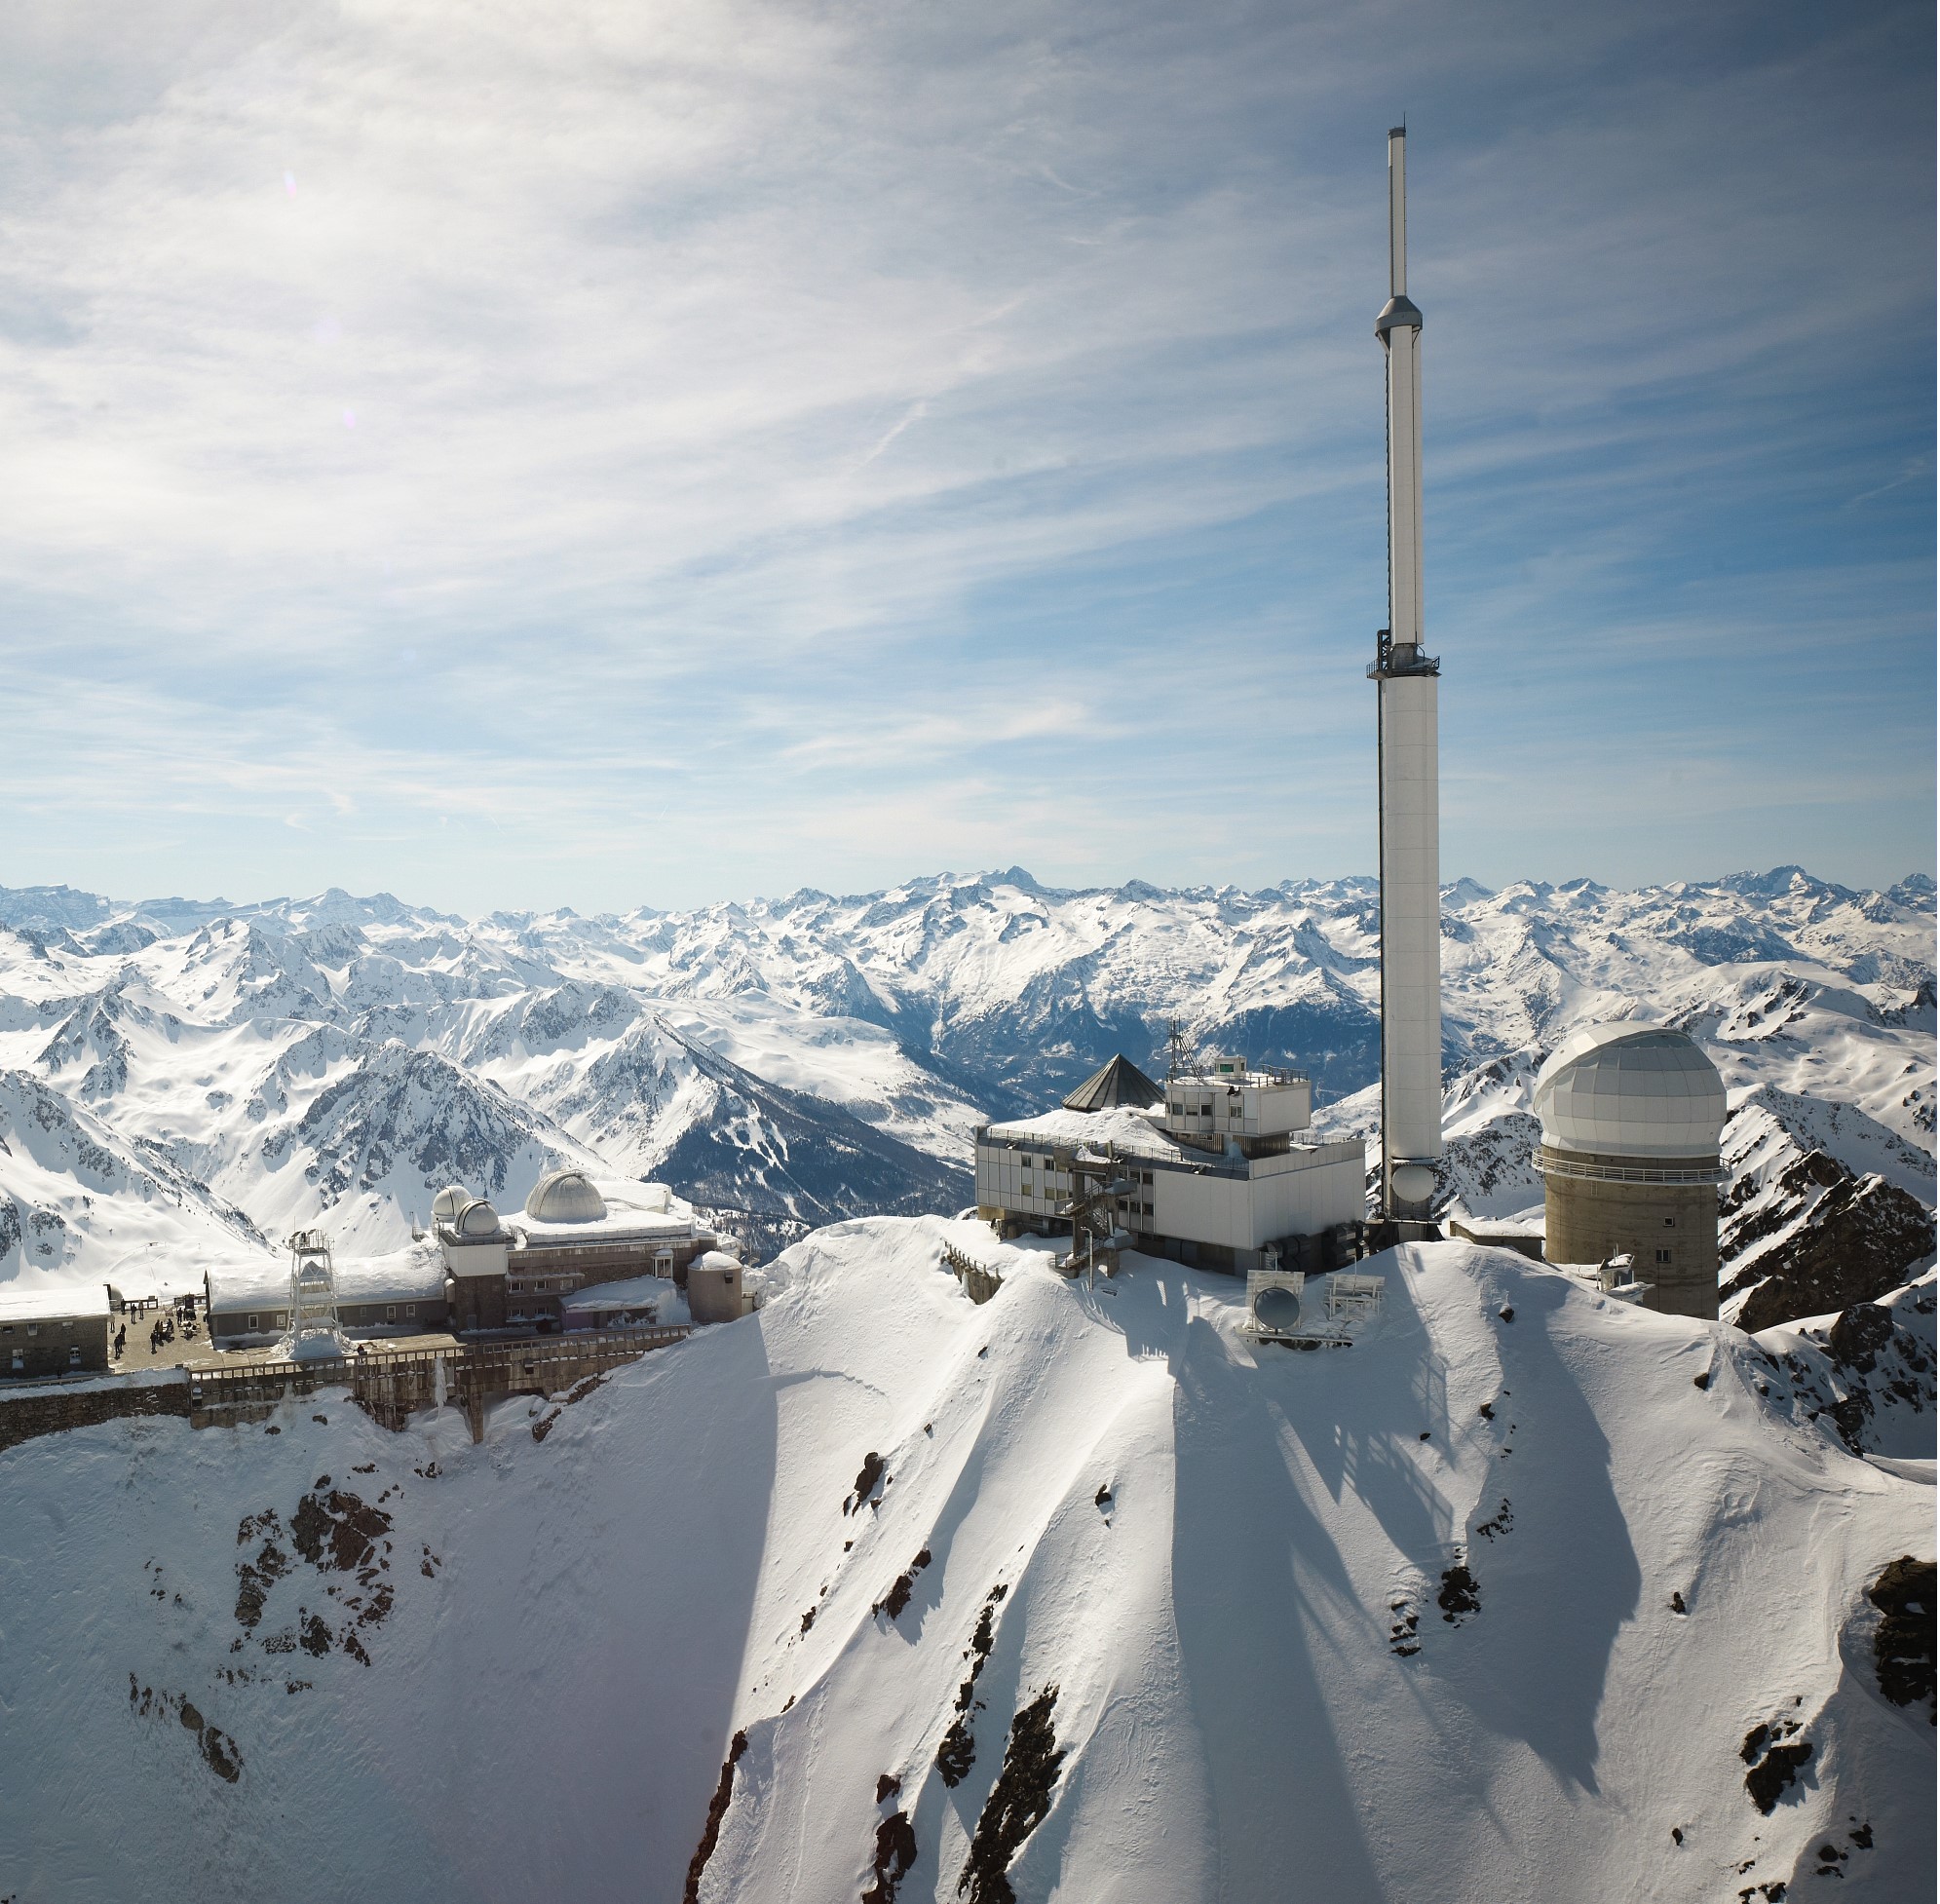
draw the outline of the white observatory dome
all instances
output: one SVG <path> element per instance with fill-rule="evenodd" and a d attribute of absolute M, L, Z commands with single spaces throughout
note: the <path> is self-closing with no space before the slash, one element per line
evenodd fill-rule
<path fill-rule="evenodd" d="M 525 1211 L 528 1216 L 544 1222 L 570 1223 L 594 1221 L 604 1218 L 608 1212 L 604 1199 L 584 1172 L 576 1169 L 563 1169 L 551 1172 L 541 1178 L 525 1200 Z"/>
<path fill-rule="evenodd" d="M 466 1204 L 471 1200 L 468 1192 L 458 1185 L 449 1185 L 437 1194 L 432 1206 L 432 1215 L 435 1223 L 454 1223 Z"/>
<path fill-rule="evenodd" d="M 1714 1064 L 1687 1034 L 1662 1027 L 1630 1021 L 1581 1028 L 1570 1036 L 1540 1071 L 1534 1091 L 1543 1144 L 1559 1150 L 1639 1159 L 1717 1158 L 1726 1115 L 1726 1088 Z"/>
<path fill-rule="evenodd" d="M 501 1227 L 499 1215 L 494 1206 L 485 1199 L 468 1200 L 458 1215 L 455 1227 L 461 1237 L 475 1238 L 497 1236 Z"/>

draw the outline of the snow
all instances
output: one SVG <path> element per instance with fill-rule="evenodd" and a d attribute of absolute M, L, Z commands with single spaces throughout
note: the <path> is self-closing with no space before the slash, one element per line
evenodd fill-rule
<path fill-rule="evenodd" d="M 689 1320 L 685 1296 L 671 1279 L 646 1276 L 601 1283 L 573 1293 L 561 1299 L 561 1312 L 567 1317 L 609 1313 L 616 1310 L 653 1313 L 658 1322 L 665 1324 L 684 1323 Z"/>
<path fill-rule="evenodd" d="M 444 1300 L 444 1268 L 437 1244 L 417 1243 L 378 1257 L 333 1257 L 332 1270 L 337 1299 L 343 1305 Z M 211 1267 L 208 1280 L 211 1299 L 216 1312 L 287 1307 L 290 1290 L 287 1258 Z"/>
<path fill-rule="evenodd" d="M 0 1321 L 52 1319 L 56 1320 L 104 1316 L 109 1313 L 106 1285 L 84 1285 L 69 1287 L 19 1290 L 0 1288 Z"/>
<path fill-rule="evenodd" d="M 1791 1406 L 1759 1347 L 1729 1327 L 1637 1312 L 1503 1252 L 1446 1242 L 1389 1254 L 1385 1324 L 1355 1348 L 1297 1354 L 1241 1338 L 1241 1284 L 1144 1258 L 1091 1291 L 1012 1249 L 999 1295 L 975 1308 L 939 1262 L 948 1223 L 879 1218 L 826 1228 L 783 1256 L 766 1308 L 631 1364 L 569 1406 L 505 1402 L 475 1448 L 456 1410 L 386 1434 L 338 1395 L 289 1403 L 270 1427 L 194 1431 L 178 1420 L 117 1421 L 0 1453 L 0 1702 L 8 1713 L 10 1776 L 0 1782 L 0 1894 L 107 1900 L 153 1892 L 156 1872 L 191 1872 L 200 1898 L 677 1899 L 733 1735 L 747 1733 L 703 1899 L 853 1899 L 867 1879 L 883 1774 L 898 1777 L 919 1852 L 899 1898 L 951 1900 L 1013 1715 L 1050 1686 L 1062 1765 L 1047 1812 L 1008 1874 L 1023 1899 L 1429 1898 L 1454 1904 L 1729 1897 L 1755 1882 L 1812 1896 L 1816 1846 L 1845 1849 L 1841 1898 L 1923 1896 L 1934 1864 L 1932 1734 L 1925 1711 L 1886 1705 L 1870 1677 L 1868 1584 L 1895 1555 L 1932 1553 L 1931 1487 L 1849 1453 Z M 259 1626 L 238 1624 L 238 1570 L 264 1538 L 237 1524 L 273 1507 L 285 1525 L 309 1490 L 348 1489 L 388 1513 L 390 1614 L 358 1629 L 371 1658 L 264 1650 L 307 1610 L 341 1635 L 354 1583 L 300 1561 L 268 1586 Z M 1739 1746 L 1753 1727 L 1788 1719 L 1814 1755 L 1768 1816 L 1748 1797 Z M 969 1713 L 975 1764 L 954 1789 L 933 1769 L 983 1611 L 994 1636 Z M 235 1783 L 211 1771 L 178 1707 L 141 1712 L 139 1691 L 185 1697 L 242 1759 Z M 1459 1555 L 1479 1581 L 1479 1610 L 1444 1621 L 1435 1595 Z M 853 1498 L 869 1454 L 885 1466 L 872 1503 Z M 907 1572 L 902 1612 L 878 1610 Z"/>
<path fill-rule="evenodd" d="M 1050 1146 L 1087 1146 L 1101 1151 L 1115 1145 L 1121 1153 L 1177 1161 L 1189 1153 L 1149 1117 L 1136 1110 L 1121 1107 L 1094 1113 L 1078 1112 L 1060 1108 L 989 1126 L 988 1134 L 994 1141 L 1035 1143 Z M 1202 1159 L 1203 1151 L 1191 1154 Z"/>

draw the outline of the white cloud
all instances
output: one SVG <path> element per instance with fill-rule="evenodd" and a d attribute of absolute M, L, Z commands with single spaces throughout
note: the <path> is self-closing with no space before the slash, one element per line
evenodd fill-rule
<path fill-rule="evenodd" d="M 1903 529 L 1931 475 L 1907 476 L 1906 395 L 1931 389 L 1898 341 L 1931 324 L 1924 197 L 1881 164 L 1903 22 L 1757 19 L 1757 57 L 1670 7 L 1559 22 L 1543 9 L 1097 8 L 364 3 L 336 7 L 28 10 L 0 28 L 8 127 L 0 153 L 0 661 L 53 743 L 0 778 L 39 818 L 30 849 L 0 875 L 238 886 L 222 865 L 261 814 L 268 884 L 396 884 L 453 903 L 696 899 L 756 885 L 875 883 L 915 864 L 1007 862 L 1048 809 L 1071 875 L 1261 876 L 1367 863 L 1365 647 L 1380 609 L 1381 134 L 1397 92 L 1416 105 L 1416 281 L 1429 313 L 1430 602 L 1455 670 L 1566 643 L 1587 660 L 1538 714 L 1567 728 L 1608 698 L 1597 669 L 1686 616 L 1687 590 L 1715 557 L 1744 579 L 1714 642 L 1783 649 L 1809 480 L 1834 466 L 1850 531 L 1811 558 L 1889 590 L 1899 691 L 1932 668 L 1905 616 L 1921 558 Z M 1817 666 L 1802 643 L 1751 711 L 1778 729 L 1807 720 Z M 1460 844 L 1498 876 L 1520 870 L 1508 813 Z M 537 889 L 569 857 L 580 889 Z"/>

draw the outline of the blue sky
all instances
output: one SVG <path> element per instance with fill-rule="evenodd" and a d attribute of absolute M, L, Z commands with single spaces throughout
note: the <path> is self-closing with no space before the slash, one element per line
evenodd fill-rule
<path fill-rule="evenodd" d="M 988 5 L 160 4 L 29 0 L 0 22 L 0 882 L 247 896 L 346 885 L 456 908 L 666 905 L 1021 862 L 1048 881 L 1266 882 L 1374 867 L 1372 633 L 1385 616 L 1381 377 L 1386 127 L 1411 127 L 1411 284 L 1425 325 L 1427 627 L 1443 661 L 1444 873 L 1643 883 L 1793 860 L 1861 886 L 1935 866 L 1933 41 L 1930 6 Z"/>

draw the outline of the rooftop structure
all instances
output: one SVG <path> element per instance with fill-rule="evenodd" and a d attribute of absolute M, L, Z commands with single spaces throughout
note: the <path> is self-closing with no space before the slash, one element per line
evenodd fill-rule
<path fill-rule="evenodd" d="M 561 1169 L 548 1173 L 539 1180 L 525 1201 L 525 1213 L 533 1219 L 550 1224 L 579 1224 L 603 1220 L 608 1214 L 606 1201 L 585 1172 L 577 1169 Z"/>
<path fill-rule="evenodd" d="M 1262 1155 L 1275 1148 L 1285 1149 L 1296 1134 L 1312 1128 L 1312 1085 L 1307 1073 L 1290 1070 L 1254 1070 L 1239 1056 L 1216 1055 L 1191 1070 L 1174 1072 L 1164 1087 L 1162 1127 L 1182 1143 L 1195 1149 L 1223 1149 L 1236 1141 L 1245 1155 Z"/>
<path fill-rule="evenodd" d="M 1143 1109 L 1160 1103 L 1164 1095 L 1160 1087 L 1122 1054 L 1114 1057 L 1062 1100 L 1064 1108 L 1086 1113 L 1119 1108 Z"/>

